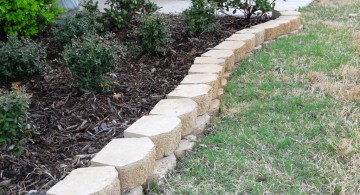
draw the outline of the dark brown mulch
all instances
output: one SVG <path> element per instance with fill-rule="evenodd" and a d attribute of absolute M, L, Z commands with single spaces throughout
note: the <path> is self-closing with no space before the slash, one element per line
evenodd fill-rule
<path fill-rule="evenodd" d="M 122 138 L 124 130 L 142 116 L 148 114 L 154 105 L 177 86 L 186 74 L 195 57 L 203 53 L 209 48 L 213 47 L 236 31 L 251 26 L 248 22 L 242 19 L 233 17 L 226 17 L 220 18 L 221 28 L 214 33 L 204 34 L 194 38 L 186 36 L 184 25 L 176 15 L 170 18 L 173 43 L 169 46 L 171 50 L 164 56 L 146 54 L 136 57 L 130 56 L 120 61 L 116 70 L 109 75 L 113 80 L 113 92 L 101 92 L 93 93 L 80 90 L 75 86 L 70 74 L 67 69 L 60 65 L 58 60 L 61 47 L 53 40 L 48 30 L 37 39 L 48 45 L 49 58 L 48 62 L 53 68 L 45 75 L 39 75 L 24 82 L 28 93 L 32 94 L 30 114 L 30 119 L 37 128 L 32 138 L 27 140 L 25 144 L 26 149 L 23 155 L 18 157 L 13 155 L 3 147 L 0 156 L 0 194 L 24 194 L 32 190 L 41 194 L 67 175 L 73 169 L 90 165 L 88 160 L 113 138 Z M 124 43 L 135 40 L 128 31 L 114 32 Z M 114 93 L 118 93 L 120 97 L 113 97 Z M 256 23 L 261 21 L 252 21 Z"/>

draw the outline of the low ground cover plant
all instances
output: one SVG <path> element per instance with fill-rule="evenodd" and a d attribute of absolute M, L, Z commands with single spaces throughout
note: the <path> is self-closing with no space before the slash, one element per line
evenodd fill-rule
<path fill-rule="evenodd" d="M 3 144 L 14 145 L 11 147 L 15 152 L 17 154 L 21 154 L 22 149 L 22 145 L 21 141 L 25 138 L 31 136 L 31 129 L 27 119 L 28 109 L 29 109 L 30 97 L 28 94 L 24 93 L 22 89 L 15 84 L 14 86 L 15 90 L 8 92 L 0 92 L 0 145 Z"/>
<path fill-rule="evenodd" d="M 0 26 L 2 26 L 2 31 L 9 35 L 16 34 L 28 37 L 31 36 L 36 35 L 44 30 L 49 24 L 58 22 L 57 21 L 56 17 L 65 11 L 60 7 L 56 6 L 57 0 L 36 0 L 16 1 L 0 0 Z"/>
<path fill-rule="evenodd" d="M 202 33 L 207 33 L 211 32 L 215 30 L 217 25 L 216 22 L 215 8 L 211 6 L 212 5 L 208 3 L 204 0 L 192 0 L 192 6 L 184 11 L 182 14 L 182 18 L 185 22 L 187 26 L 187 31 L 189 35 L 193 36 Z"/>
<path fill-rule="evenodd" d="M 45 48 L 41 45 L 27 38 L 19 38 L 14 35 L 9 36 L 7 41 L 0 49 L 0 76 L 6 79 L 22 79 L 28 76 L 30 76 L 45 70 L 45 61 L 46 55 Z"/>

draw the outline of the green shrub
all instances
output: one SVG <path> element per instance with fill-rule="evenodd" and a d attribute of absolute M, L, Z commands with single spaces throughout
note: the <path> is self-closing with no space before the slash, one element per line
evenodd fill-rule
<path fill-rule="evenodd" d="M 145 16 L 140 19 L 140 26 L 137 30 L 136 28 L 135 34 L 138 40 L 139 44 L 144 52 L 157 53 L 157 52 L 164 53 L 166 52 L 166 45 L 170 43 L 170 35 L 171 37 L 170 31 L 167 24 L 166 24 L 165 20 L 162 16 L 156 15 L 153 16 L 149 15 L 150 16 Z"/>
<path fill-rule="evenodd" d="M 4 143 L 15 146 L 15 152 L 21 152 L 22 145 L 20 141 L 31 135 L 31 130 L 27 120 L 27 116 L 29 107 L 30 99 L 29 95 L 21 91 L 13 91 L 6 93 L 0 93 L 0 144 L 4 144 Z"/>
<path fill-rule="evenodd" d="M 99 36 L 100 35 L 89 35 L 84 37 L 80 38 L 73 39 L 72 44 L 66 46 L 62 54 L 65 64 L 70 70 L 79 87 L 84 89 L 91 90 L 95 90 L 100 88 L 98 87 L 105 87 L 108 85 L 105 83 L 104 75 L 115 68 L 115 56 L 119 49 L 114 46 L 111 46 L 115 43 L 109 43 L 107 39 Z"/>
<path fill-rule="evenodd" d="M 182 14 L 182 17 L 185 22 L 187 26 L 187 30 L 188 34 L 192 36 L 192 35 L 211 32 L 215 30 L 217 25 L 216 26 L 216 21 L 215 8 L 214 8 L 204 0 L 192 0 L 192 6 L 184 11 Z"/>
<path fill-rule="evenodd" d="M 154 12 L 155 11 L 159 9 L 159 7 L 155 4 L 151 2 L 148 0 L 106 0 L 105 4 L 109 5 L 110 7 L 109 9 L 105 7 L 104 21 L 106 25 L 105 25 L 107 29 L 116 28 L 123 28 L 129 25 L 130 20 L 136 15 Z"/>
<path fill-rule="evenodd" d="M 261 16 L 267 12 L 273 10 L 275 6 L 275 1 L 277 0 L 268 1 L 270 0 L 210 0 L 212 1 L 217 5 L 220 10 L 224 10 L 229 11 L 229 8 L 234 8 L 233 14 L 234 12 L 235 14 L 237 10 L 239 10 L 243 12 L 245 16 L 245 18 L 250 19 L 255 13 L 259 11 L 261 12 L 260 16 Z"/>
<path fill-rule="evenodd" d="M 75 38 L 96 33 L 101 34 L 104 30 L 102 23 L 98 21 L 100 13 L 96 11 L 92 12 L 85 10 L 74 15 L 70 15 L 65 18 L 63 24 L 59 25 L 59 27 L 54 30 L 54 35 L 56 39 L 64 45 L 70 44 L 72 39 Z"/>
<path fill-rule="evenodd" d="M 27 37 L 35 35 L 44 30 L 51 23 L 56 23 L 56 17 L 65 10 L 55 5 L 57 0 L 0 0 L 0 26 L 2 26 L 4 31 L 9 35 L 18 34 Z"/>
<path fill-rule="evenodd" d="M 25 38 L 17 38 L 14 34 L 8 37 L 7 42 L 0 49 L 0 76 L 9 79 L 21 79 L 25 77 L 33 75 L 40 72 L 44 70 L 45 64 L 46 53 L 44 48 L 39 44 L 29 39 Z"/>

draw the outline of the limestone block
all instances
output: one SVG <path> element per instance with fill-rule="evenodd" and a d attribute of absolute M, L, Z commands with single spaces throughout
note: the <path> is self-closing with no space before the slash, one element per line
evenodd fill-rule
<path fill-rule="evenodd" d="M 250 52 L 254 49 L 255 45 L 255 40 L 256 36 L 253 34 L 240 34 L 236 33 L 227 38 L 226 41 L 241 41 L 245 42 L 245 44 L 246 52 Z"/>
<path fill-rule="evenodd" d="M 194 61 L 194 64 L 214 64 L 226 67 L 228 65 L 225 63 L 225 59 L 216 58 L 210 57 L 196 57 Z"/>
<path fill-rule="evenodd" d="M 274 40 L 275 39 L 281 34 L 281 30 L 280 25 L 276 23 L 271 23 L 268 22 L 260 24 L 250 27 L 252 28 L 255 29 L 263 29 L 265 30 L 265 34 L 264 41 Z"/>
<path fill-rule="evenodd" d="M 181 137 L 186 135 L 191 134 L 192 131 L 196 123 L 196 121 L 198 106 L 196 102 L 190 99 L 163 99 L 156 104 L 154 108 L 150 111 L 150 115 L 161 115 L 174 116 L 178 117 L 181 121 L 182 125 L 181 133 Z"/>
<path fill-rule="evenodd" d="M 212 100 L 212 101 L 210 105 L 209 113 L 208 113 L 210 116 L 211 117 L 217 116 L 219 114 L 220 108 L 220 101 L 219 99 L 216 99 Z"/>
<path fill-rule="evenodd" d="M 294 31 L 294 30 L 298 29 L 301 24 L 301 17 L 299 16 L 279 16 L 281 17 L 277 18 L 277 20 L 290 20 L 290 31 Z"/>
<path fill-rule="evenodd" d="M 188 74 L 215 74 L 219 75 L 220 78 L 222 78 L 225 71 L 225 66 L 222 66 L 214 64 L 193 64 L 190 68 Z"/>
<path fill-rule="evenodd" d="M 227 79 L 223 78 L 221 81 L 221 86 L 224 87 L 227 85 Z"/>
<path fill-rule="evenodd" d="M 194 147 L 195 143 L 187 140 L 181 140 L 179 146 L 175 151 L 174 153 L 176 157 L 177 158 L 181 158 L 185 156 L 188 152 L 192 151 L 193 147 Z"/>
<path fill-rule="evenodd" d="M 172 154 L 177 147 L 181 139 L 181 120 L 174 116 L 150 115 L 152 116 L 144 116 L 138 120 L 124 131 L 124 138 L 132 138 L 149 137 L 156 146 L 156 160 Z"/>
<path fill-rule="evenodd" d="M 279 11 L 282 17 L 283 16 L 301 16 L 301 13 L 297 11 L 292 11 L 288 10 L 290 11 Z"/>
<path fill-rule="evenodd" d="M 210 103 L 212 99 L 213 93 L 212 88 L 210 85 L 204 84 L 194 84 L 192 85 L 179 85 L 171 92 L 167 95 L 168 100 L 169 99 L 174 99 L 187 98 L 191 99 L 197 103 L 198 105 L 197 115 L 202 115 L 206 113 L 208 111 Z"/>
<path fill-rule="evenodd" d="M 120 194 L 120 182 L 118 178 L 118 172 L 114 167 L 106 166 L 104 167 L 97 167 L 79 168 L 74 170 L 67 176 L 63 180 L 59 182 L 49 190 L 48 190 L 46 194 L 51 195 L 85 195 L 89 194 L 96 195 Z"/>
<path fill-rule="evenodd" d="M 263 29 L 256 29 L 246 28 L 248 29 L 244 29 L 236 32 L 236 34 L 254 34 L 255 36 L 255 46 L 257 46 L 261 45 L 264 41 L 265 34 L 265 30 Z"/>
<path fill-rule="evenodd" d="M 279 33 L 280 33 L 278 37 L 282 35 L 285 35 L 289 33 L 290 31 L 291 33 L 291 20 L 287 19 L 289 20 L 281 19 L 283 20 L 273 20 L 268 23 L 275 23 L 280 25 L 280 28 Z"/>
<path fill-rule="evenodd" d="M 221 87 L 218 91 L 218 97 L 219 99 L 223 99 L 224 95 L 224 89 L 222 88 Z"/>
<path fill-rule="evenodd" d="M 155 166 L 155 158 L 156 152 L 154 143 L 148 138 L 123 138 L 119 139 L 114 139 L 105 146 L 91 161 L 91 167 L 107 166 L 111 166 L 115 167 L 118 172 L 118 176 L 120 181 L 121 192 L 125 192 L 139 186 L 145 182 L 147 178 L 152 172 Z"/>
<path fill-rule="evenodd" d="M 176 158 L 174 154 L 173 154 L 169 156 L 158 160 L 156 162 L 155 168 L 151 175 L 147 180 L 146 183 L 148 183 L 148 184 L 154 181 L 158 181 L 165 178 L 167 174 L 171 171 L 175 169 L 176 165 Z"/>
<path fill-rule="evenodd" d="M 217 92 L 221 83 L 220 83 L 221 81 L 219 76 L 215 74 L 194 74 L 192 75 L 186 75 L 182 82 L 181 80 L 181 85 L 198 84 L 206 84 L 212 87 L 212 98 L 216 98 L 217 96 Z"/>
<path fill-rule="evenodd" d="M 124 195 L 143 195 L 143 190 L 142 186 L 139 186 L 127 192 L 121 194 Z"/>
<path fill-rule="evenodd" d="M 193 134 L 196 136 L 200 136 L 204 134 L 204 131 L 206 127 L 206 123 L 207 125 L 210 121 L 210 116 L 207 114 L 203 114 L 205 115 L 198 116 L 196 120 L 196 125 L 194 129 Z"/>
<path fill-rule="evenodd" d="M 224 68 L 227 70 L 232 70 L 234 68 L 235 64 L 235 60 L 234 51 L 232 50 L 220 50 L 212 49 L 202 54 L 202 57 L 207 57 L 223 59 L 225 60 L 226 67 Z"/>
<path fill-rule="evenodd" d="M 225 71 L 223 78 L 228 80 L 229 79 L 230 79 L 232 72 L 228 71 L 226 73 Z"/>
<path fill-rule="evenodd" d="M 214 47 L 214 49 L 221 50 L 230 50 L 234 52 L 234 58 L 235 62 L 239 62 L 240 60 L 244 58 L 247 51 L 246 43 L 242 41 L 224 41 Z"/>

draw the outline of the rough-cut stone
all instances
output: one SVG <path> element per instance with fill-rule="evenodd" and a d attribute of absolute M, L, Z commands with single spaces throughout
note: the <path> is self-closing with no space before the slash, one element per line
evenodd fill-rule
<path fill-rule="evenodd" d="M 196 102 L 198 105 L 197 115 L 202 115 L 206 113 L 208 111 L 210 103 L 212 99 L 213 93 L 212 88 L 210 85 L 202 84 L 193 84 L 191 85 L 179 85 L 171 92 L 167 95 L 167 99 L 172 99 L 189 98 Z"/>
<path fill-rule="evenodd" d="M 181 135 L 183 136 L 187 135 L 191 133 L 196 124 L 196 121 L 198 106 L 196 102 L 190 99 L 163 99 L 156 104 L 154 108 L 150 111 L 150 115 L 160 115 L 175 116 L 181 119 L 182 125 Z"/>
<path fill-rule="evenodd" d="M 245 44 L 246 52 L 250 52 L 254 49 L 255 45 L 255 40 L 256 36 L 253 34 L 240 34 L 236 33 L 227 38 L 226 41 L 241 41 L 245 42 Z"/>
<path fill-rule="evenodd" d="M 227 85 L 227 79 L 223 78 L 221 81 L 221 86 L 224 87 Z"/>
<path fill-rule="evenodd" d="M 280 11 L 281 16 L 301 16 L 301 13 L 297 11 L 292 11 L 288 10 L 290 11 Z"/>
<path fill-rule="evenodd" d="M 290 20 L 290 31 L 294 31 L 294 30 L 298 29 L 301 24 L 301 17 L 299 16 L 281 16 L 275 20 Z"/>
<path fill-rule="evenodd" d="M 235 64 L 235 60 L 234 51 L 229 49 L 230 50 L 220 50 L 212 49 L 202 54 L 202 57 L 208 57 L 215 58 L 224 59 L 225 61 L 226 66 L 225 67 L 226 70 L 232 70 L 234 68 Z"/>
<path fill-rule="evenodd" d="M 260 45 L 264 42 L 265 30 L 263 29 L 254 29 L 249 28 L 241 30 L 235 33 L 238 34 L 254 34 L 255 36 L 255 46 L 259 46 Z"/>
<path fill-rule="evenodd" d="M 127 192 L 121 194 L 124 195 L 143 195 L 143 190 L 142 186 L 139 186 Z"/>
<path fill-rule="evenodd" d="M 225 71 L 225 66 L 223 66 L 212 64 L 193 64 L 190 68 L 188 72 L 188 74 L 215 74 L 219 75 L 220 78 L 222 78 Z"/>
<path fill-rule="evenodd" d="M 196 125 L 194 129 L 193 133 L 195 136 L 199 136 L 203 135 L 203 133 L 206 127 L 206 123 L 207 125 L 210 121 L 210 116 L 207 114 L 203 114 L 205 115 L 199 116 L 197 117 L 196 121 Z"/>
<path fill-rule="evenodd" d="M 250 27 L 252 28 L 255 29 L 263 29 L 265 30 L 265 34 L 264 41 L 267 41 L 272 40 L 277 38 L 281 33 L 280 25 L 276 23 L 271 23 L 268 22 L 260 24 Z"/>
<path fill-rule="evenodd" d="M 208 113 L 210 116 L 211 117 L 217 116 L 219 114 L 220 108 L 220 101 L 219 99 L 216 99 L 212 100 L 212 101 L 210 105 L 210 108 Z"/>
<path fill-rule="evenodd" d="M 198 84 L 206 84 L 212 87 L 213 91 L 212 92 L 212 98 L 216 98 L 217 96 L 217 90 L 219 89 L 220 83 L 221 81 L 219 76 L 215 74 L 197 74 L 195 75 L 186 75 L 182 82 L 181 80 L 181 85 Z"/>
<path fill-rule="evenodd" d="M 152 140 L 156 147 L 156 160 L 172 154 L 177 147 L 181 139 L 181 120 L 174 116 L 150 115 L 152 116 L 144 116 L 138 120 L 124 131 L 124 138 L 133 138 L 148 137 Z"/>
<path fill-rule="evenodd" d="M 278 24 L 280 25 L 279 29 L 279 33 L 278 37 L 282 35 L 285 35 L 291 32 L 291 21 L 290 19 L 286 20 L 285 19 L 281 20 L 273 20 L 269 22 L 272 23 Z"/>
<path fill-rule="evenodd" d="M 105 146 L 91 161 L 91 167 L 106 166 L 111 166 L 115 167 L 118 172 L 118 176 L 120 181 L 121 191 L 124 192 L 128 191 L 144 183 L 149 175 L 151 174 L 155 166 L 155 158 L 156 152 L 154 143 L 148 138 L 123 138 L 119 139 L 114 139 Z"/>
<path fill-rule="evenodd" d="M 230 79 L 232 72 L 228 71 L 226 73 L 225 71 L 223 78 L 228 80 L 229 79 Z"/>
<path fill-rule="evenodd" d="M 120 183 L 118 177 L 118 171 L 113 167 L 107 166 L 105 167 L 92 167 L 75 169 L 67 176 L 61 181 L 59 182 L 49 190 L 48 190 L 46 194 L 51 195 L 71 195 L 90 194 L 95 195 L 120 194 Z"/>
<path fill-rule="evenodd" d="M 234 58 L 235 62 L 239 62 L 240 60 L 244 58 L 247 51 L 246 43 L 243 41 L 224 41 L 214 47 L 214 49 L 221 50 L 230 50 L 234 52 Z"/>
<path fill-rule="evenodd" d="M 146 183 L 150 183 L 154 181 L 160 181 L 160 180 L 165 178 L 168 173 L 173 170 L 176 166 L 176 158 L 174 154 L 173 154 L 169 156 L 158 160 L 156 161 L 156 165 L 154 170 L 147 180 Z"/>
<path fill-rule="evenodd" d="M 177 158 L 181 158 L 185 156 L 188 152 L 192 151 L 193 147 L 194 147 L 195 143 L 187 140 L 181 140 L 179 146 L 175 151 L 174 153 L 176 157 Z"/>
<path fill-rule="evenodd" d="M 225 61 L 227 60 L 219 58 L 207 57 L 196 57 L 194 60 L 194 64 L 214 64 L 226 67 L 227 65 Z"/>
<path fill-rule="evenodd" d="M 218 97 L 219 99 L 223 99 L 224 95 L 224 89 L 222 88 L 221 87 L 218 91 Z"/>

